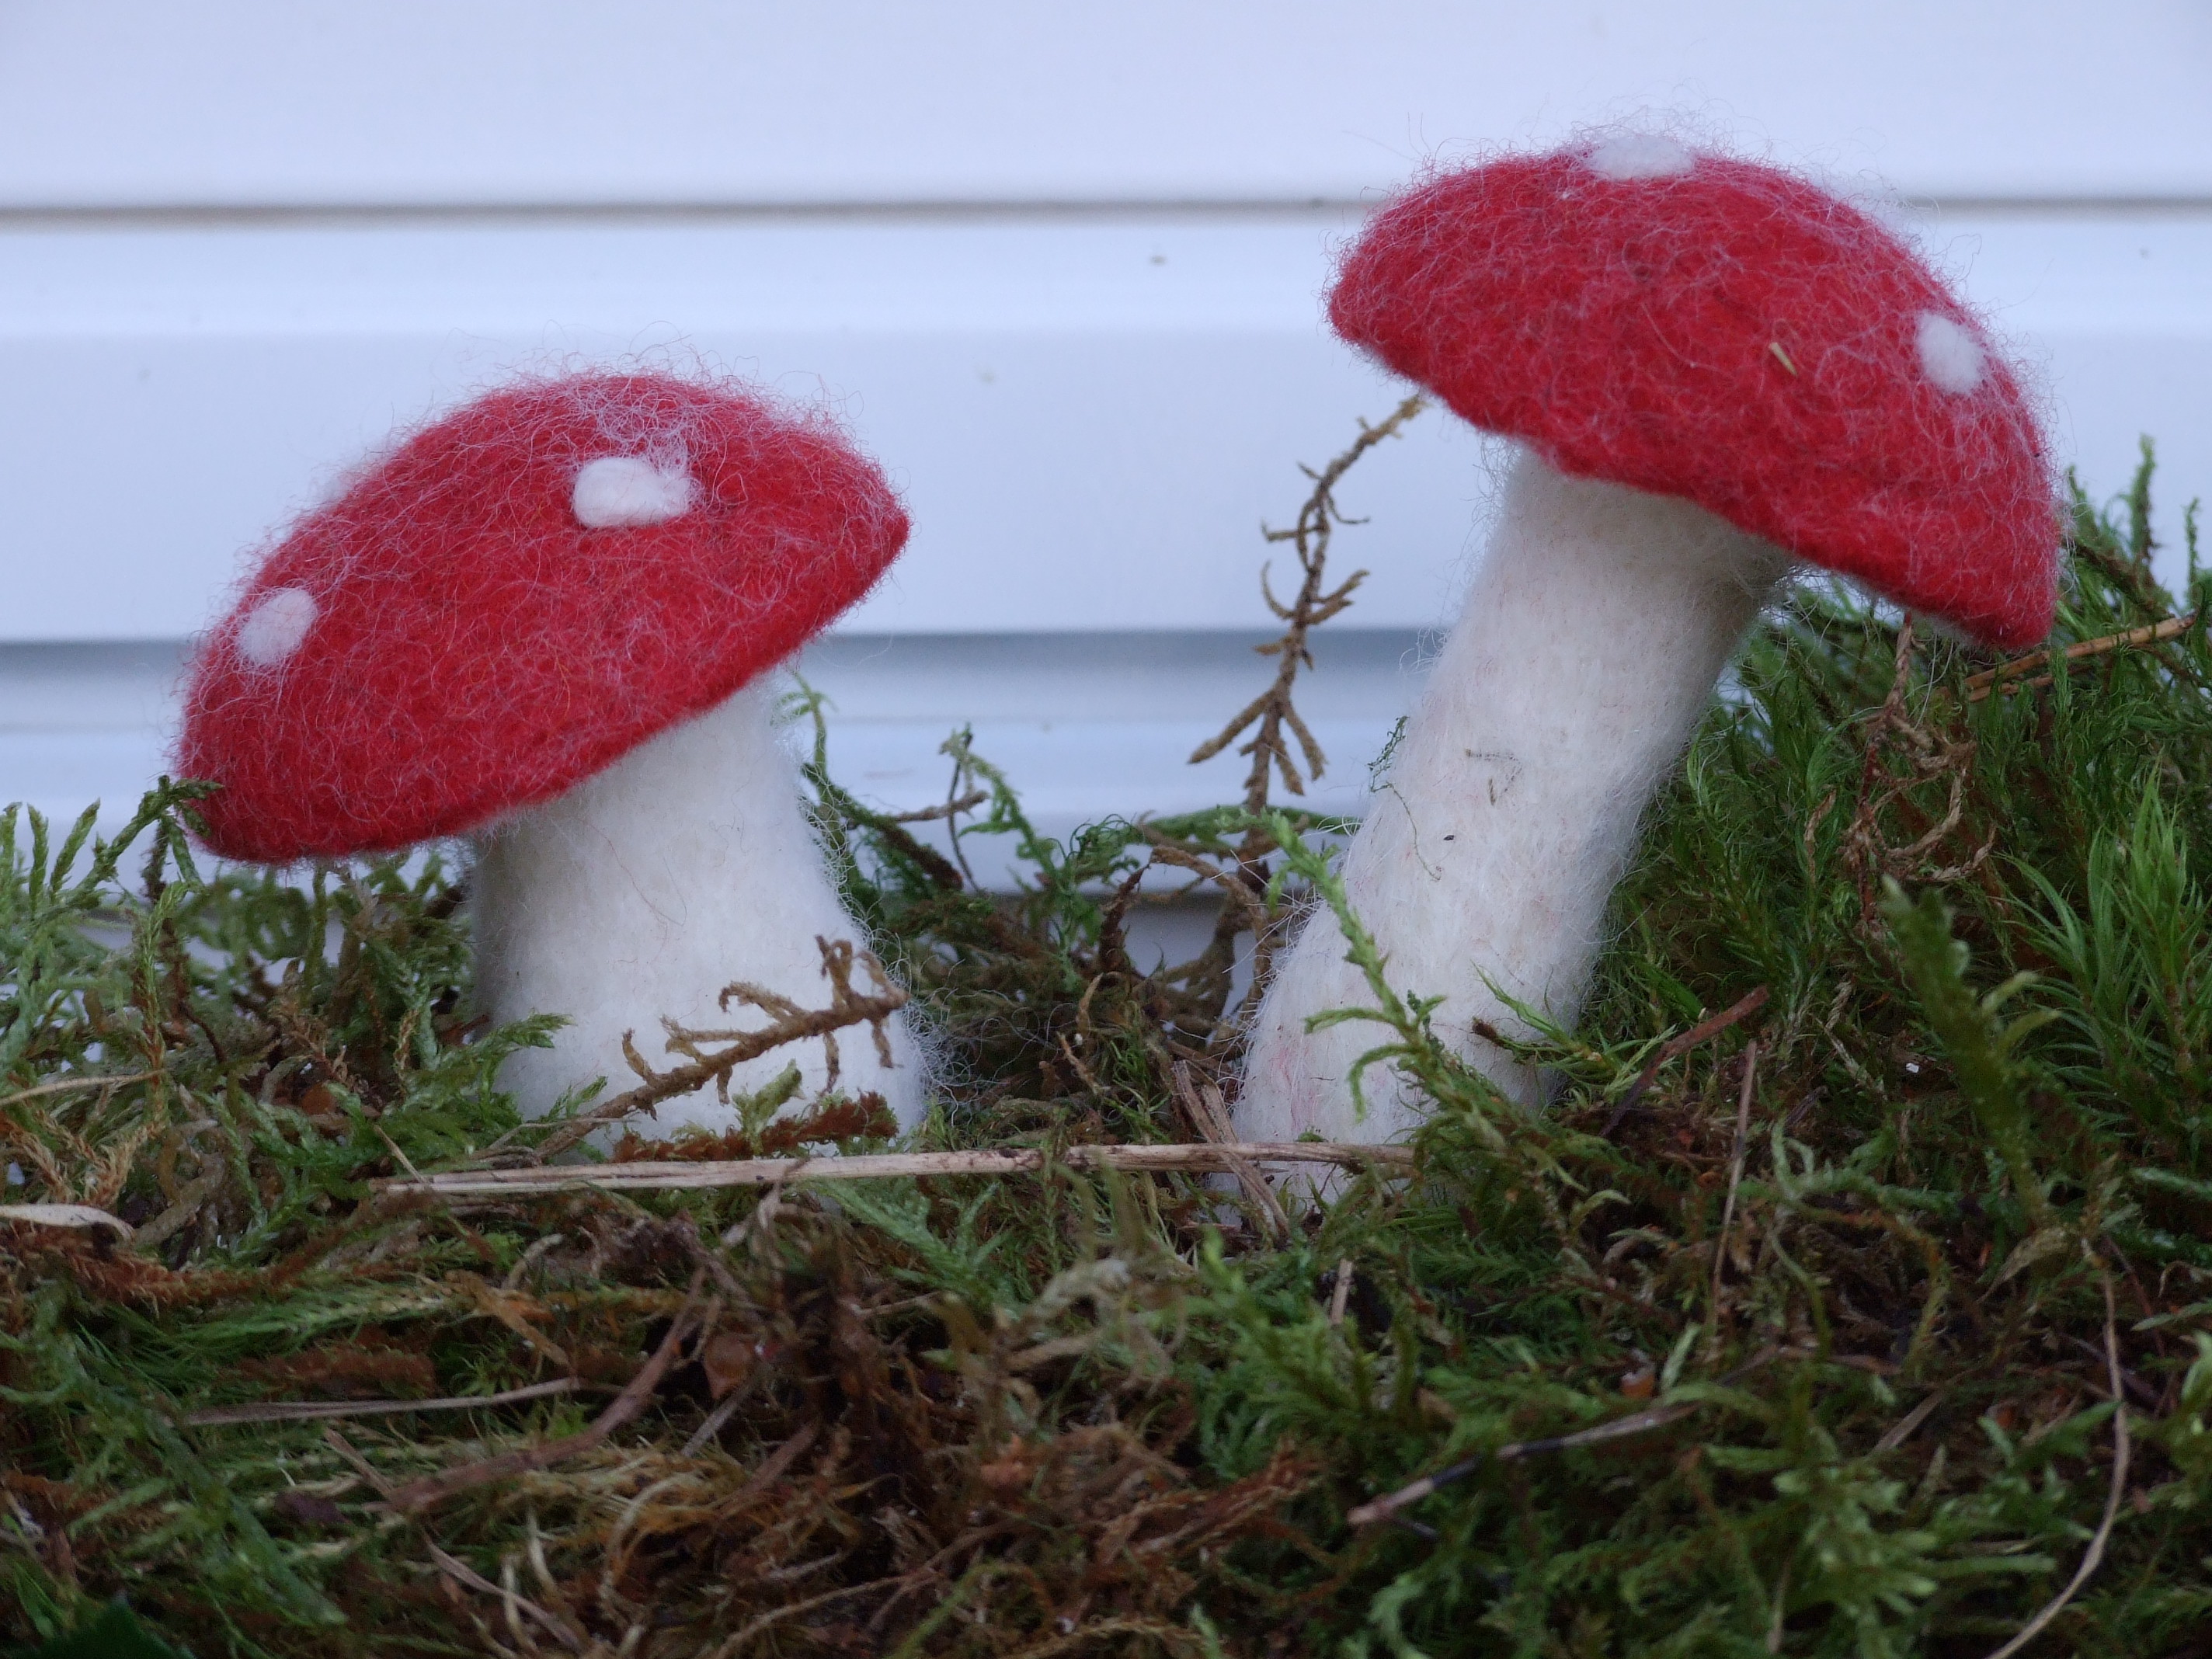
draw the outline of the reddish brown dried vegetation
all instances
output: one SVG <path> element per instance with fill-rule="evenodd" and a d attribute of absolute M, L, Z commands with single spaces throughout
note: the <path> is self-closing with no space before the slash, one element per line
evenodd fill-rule
<path fill-rule="evenodd" d="M 834 1098 L 802 1115 L 772 1121 L 755 1133 L 736 1129 L 717 1135 L 697 1132 L 656 1140 L 625 1132 L 612 1152 L 613 1162 L 740 1160 L 795 1156 L 811 1147 L 831 1147 L 846 1140 L 894 1139 L 899 1133 L 898 1124 L 880 1095 L 867 1092 L 853 1100 Z"/>
<path fill-rule="evenodd" d="M 236 1377 L 279 1398 L 403 1398 L 427 1396 L 437 1391 L 437 1372 L 419 1342 L 403 1344 L 374 1328 L 368 1328 L 350 1341 L 325 1345 L 294 1355 L 245 1359 L 234 1369 Z"/>

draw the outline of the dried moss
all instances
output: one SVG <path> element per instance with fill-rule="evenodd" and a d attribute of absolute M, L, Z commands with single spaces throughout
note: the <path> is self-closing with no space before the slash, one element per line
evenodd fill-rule
<path fill-rule="evenodd" d="M 1291 1195 L 1286 1242 L 1201 1181 L 1077 1171 L 759 1190 L 426 1201 L 374 1184 L 538 1141 L 491 1085 L 500 1058 L 544 1024 L 489 1030 L 471 1018 L 460 896 L 447 866 L 333 865 L 303 884 L 194 866 L 181 830 L 195 789 L 166 785 L 112 842 L 15 812 L 0 829 L 0 1153 L 21 1176 L 3 1199 L 108 1209 L 137 1237 L 0 1222 L 0 1643 L 36 1642 L 91 1620 L 118 1591 L 168 1642 L 210 1654 L 1626 1654 L 1978 1655 L 1998 1649 L 2093 1562 L 2035 1651 L 2175 1656 L 2212 1651 L 2212 644 L 2150 579 L 2144 477 L 2109 516 L 2079 507 L 2062 644 L 2105 644 L 2013 672 L 1823 590 L 1765 626 L 1650 823 L 1586 1018 L 1530 1049 L 1559 1080 L 1544 1116 L 1508 1109 L 1429 1030 L 1429 1006 L 1368 952 L 1376 1050 L 1435 1099 L 1413 1182 L 1359 1179 L 1325 1206 Z M 1179 821 L 1095 825 L 1064 846 L 1034 833 L 1010 784 L 957 733 L 947 748 L 963 827 L 1016 836 L 1031 884 L 1008 899 L 838 788 L 825 742 L 811 775 L 853 899 L 942 1036 L 956 1080 L 918 1144 L 935 1147 L 1200 1139 L 1188 1103 L 1234 1066 L 1230 966 L 1237 930 L 1332 882 L 1318 824 L 1251 800 Z M 1147 975 L 1124 943 L 1139 869 L 1158 859 L 1230 898 L 1215 949 Z M 711 1157 L 875 1144 L 865 1102 L 770 1131 L 757 1099 L 735 1140 L 649 1150 Z M 1435 1473 L 1455 1477 L 1370 1526 L 1349 1512 Z M 506 1477 L 463 1487 L 447 1472 L 526 1451 Z M 283 1420 L 195 1424 L 194 1413 L 290 1407 Z M 450 1496 L 395 1510 L 386 1499 L 441 1474 Z M 413 1409 L 314 1416 L 360 1397 Z M 1696 1044 L 1667 1041 L 1732 1007 Z"/>

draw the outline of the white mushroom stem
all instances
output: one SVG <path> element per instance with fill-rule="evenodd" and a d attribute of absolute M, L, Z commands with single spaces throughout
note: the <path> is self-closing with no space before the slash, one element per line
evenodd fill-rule
<path fill-rule="evenodd" d="M 1526 1030 L 1485 982 L 1564 1023 L 1572 1020 L 1601 941 L 1607 899 L 1631 854 L 1640 815 L 1675 763 L 1730 656 L 1788 562 L 1782 551 L 1683 501 L 1565 477 L 1527 455 L 1513 469 L 1488 554 L 1342 868 L 1351 904 L 1376 939 L 1394 990 L 1443 996 L 1433 1028 L 1514 1097 L 1535 1104 L 1539 1081 L 1471 1030 L 1478 1019 L 1516 1036 Z M 1357 1120 L 1347 1079 L 1359 1054 L 1390 1039 L 1386 1026 L 1356 1019 L 1308 1033 L 1310 1016 L 1374 1003 L 1332 914 L 1314 914 L 1284 959 L 1258 1015 L 1235 1122 L 1242 1139 L 1385 1141 L 1413 1127 L 1423 1108 L 1380 1066 L 1362 1076 L 1370 1110 Z"/>
<path fill-rule="evenodd" d="M 720 1009 L 717 994 L 734 981 L 750 981 L 809 1009 L 826 1006 L 829 990 L 817 937 L 868 944 L 832 888 L 821 850 L 801 810 L 795 767 L 774 732 L 772 691 L 757 682 L 702 716 L 666 731 L 551 801 L 513 816 L 478 836 L 472 884 L 479 1002 L 498 1023 L 547 1012 L 569 1016 L 550 1049 L 524 1049 L 507 1060 L 500 1078 L 532 1115 L 550 1109 L 564 1093 L 604 1076 L 611 1095 L 636 1082 L 621 1047 L 625 1031 L 654 1068 L 687 1062 L 667 1053 L 663 1015 L 694 1030 L 760 1025 L 768 1016 L 738 1005 Z M 884 1069 L 865 1025 L 837 1033 L 841 1091 L 881 1093 L 903 1127 L 917 1123 L 924 1109 L 921 1068 L 909 1028 L 896 1016 L 890 1024 L 894 1066 Z M 780 1048 L 733 1070 L 732 1092 L 758 1090 L 793 1062 L 801 1067 L 803 1106 L 826 1081 L 826 1052 L 819 1041 Z M 692 1122 L 719 1131 L 737 1127 L 736 1114 L 708 1091 L 662 1103 L 648 1133 Z"/>

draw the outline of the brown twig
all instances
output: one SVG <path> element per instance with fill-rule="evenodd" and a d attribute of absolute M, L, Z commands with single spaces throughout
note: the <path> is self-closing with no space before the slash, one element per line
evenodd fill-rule
<path fill-rule="evenodd" d="M 1946 1396 L 1942 1389 L 1932 1391 L 1903 1418 L 1887 1430 L 1876 1442 L 1873 1449 L 1877 1454 L 1891 1451 L 1903 1445 L 1941 1404 Z"/>
<path fill-rule="evenodd" d="M 379 1184 L 383 1191 L 447 1195 L 546 1194 L 575 1190 L 686 1190 L 781 1185 L 785 1183 L 927 1176 L 1000 1176 L 1037 1172 L 1049 1166 L 1139 1171 L 1227 1172 L 1239 1158 L 1251 1164 L 1322 1164 L 1356 1170 L 1371 1167 L 1410 1171 L 1415 1155 L 1401 1146 L 1298 1141 L 1292 1142 L 1069 1146 L 1051 1153 L 1034 1149 L 721 1161 L 636 1162 L 559 1168 L 473 1169 L 429 1175 L 418 1182 L 391 1179 Z"/>
<path fill-rule="evenodd" d="M 70 1077 L 26 1088 L 0 1097 L 0 1109 L 32 1098 L 110 1086 L 119 1086 L 151 1081 L 162 1075 L 160 1072 L 150 1071 L 125 1074 Z"/>
<path fill-rule="evenodd" d="M 989 791 L 982 789 L 974 789 L 933 806 L 909 811 L 885 815 L 884 822 L 894 823 L 908 823 L 941 820 L 969 811 L 990 799 Z"/>
<path fill-rule="evenodd" d="M 1696 1407 L 1685 1404 L 1656 1407 L 1572 1434 L 1540 1440 L 1510 1443 L 1446 1468 L 1348 1512 L 1345 1520 L 1354 1528 L 1390 1519 L 1397 1511 L 1470 1474 L 1487 1462 L 1509 1462 L 1547 1453 L 1599 1443 L 1647 1431 L 1670 1424 L 1690 1413 Z"/>
<path fill-rule="evenodd" d="M 2192 613 L 2074 644 L 2056 653 L 2056 659 L 2071 664 L 2119 649 L 2134 648 L 2160 643 L 2182 635 L 2196 624 L 2196 615 Z M 1984 701 L 1996 690 L 2054 661 L 2054 653 L 2042 649 L 1971 676 L 1966 683 L 1969 702 Z M 2048 684 L 2051 677 L 2046 675 L 2032 684 Z"/>
<path fill-rule="evenodd" d="M 1328 757 L 1294 706 L 1292 691 L 1298 672 L 1313 665 L 1309 637 L 1312 629 L 1343 613 L 1366 574 L 1361 569 L 1332 588 L 1326 580 L 1326 558 L 1336 525 L 1356 522 L 1340 513 L 1333 493 L 1345 475 L 1368 451 L 1400 431 L 1427 405 L 1424 397 L 1407 398 L 1385 419 L 1370 426 L 1363 420 L 1355 442 L 1319 471 L 1304 468 L 1315 484 L 1291 529 L 1262 531 L 1268 542 L 1291 542 L 1302 570 L 1299 589 L 1288 606 L 1276 598 L 1262 568 L 1262 593 L 1270 610 L 1287 625 L 1280 637 L 1255 649 L 1277 659 L 1273 682 L 1189 759 L 1194 765 L 1218 754 L 1249 730 L 1253 735 L 1237 751 L 1251 757 L 1243 805 L 1255 818 L 1269 807 L 1271 778 L 1278 773 L 1291 794 L 1304 794 L 1305 781 L 1322 775 Z M 1230 872 L 1255 896 L 1266 890 L 1269 876 L 1263 861 L 1273 845 L 1267 831 L 1256 822 L 1245 830 L 1234 853 Z M 1206 957 L 1224 964 L 1218 987 L 1224 1006 L 1236 935 L 1248 924 L 1245 907 L 1224 907 Z M 1252 976 L 1243 1013 L 1255 1008 L 1270 975 L 1274 939 L 1270 926 L 1253 926 Z M 1303 777 L 1285 737 L 1285 728 L 1297 740 L 1307 771 Z"/>
<path fill-rule="evenodd" d="M 1666 1042 L 1647 1063 L 1600 1131 L 1601 1138 L 1610 1139 L 1627 1115 L 1637 1106 L 1664 1066 L 1760 1009 L 1770 998 L 1769 988 L 1761 985 L 1721 1012 L 1711 1017 L 1680 1035 Z"/>
<path fill-rule="evenodd" d="M 1201 879 L 1222 887 L 1230 908 L 1241 916 L 1243 929 L 1260 936 L 1268 925 L 1269 916 L 1259 894 L 1238 878 L 1236 869 L 1224 869 L 1173 843 L 1148 824 L 1139 824 L 1139 829 L 1147 837 L 1154 860 L 1191 872 Z"/>
<path fill-rule="evenodd" d="M 2008 1641 L 1988 1656 L 1988 1659 L 2010 1659 L 2036 1638 L 2070 1601 L 2101 1565 L 2125 1490 L 2132 1444 L 2117 1340 L 2115 1297 L 2111 1276 L 2100 1273 L 2106 1308 L 2105 1340 L 2112 1397 L 2114 1403 L 2112 1469 L 2104 1514 L 2072 1578 L 2066 1586 Z"/>
<path fill-rule="evenodd" d="M 540 1162 L 574 1147 L 604 1125 L 713 1085 L 725 1089 L 735 1066 L 788 1043 L 819 1037 L 830 1045 L 830 1081 L 836 1079 L 835 1032 L 864 1024 L 870 1025 L 882 1062 L 891 1064 L 884 1022 L 908 1001 L 908 992 L 890 981 L 872 953 L 856 951 L 848 941 L 817 939 L 831 988 L 828 1007 L 805 1010 L 781 996 L 741 981 L 724 989 L 720 1000 L 723 1008 L 738 1000 L 772 1014 L 770 1024 L 756 1030 L 694 1031 L 665 1020 L 672 1049 L 696 1055 L 691 1064 L 656 1073 L 637 1054 L 626 1034 L 624 1046 L 633 1067 L 643 1079 L 640 1085 L 591 1108 L 562 1125 L 534 1148 L 533 1158 Z M 866 968 L 877 989 L 871 995 L 854 992 L 849 981 L 855 963 Z M 713 1041 L 730 1045 L 711 1054 L 701 1054 L 696 1045 Z"/>
<path fill-rule="evenodd" d="M 1229 1169 L 1278 1243 L 1287 1241 L 1290 1235 L 1290 1222 L 1271 1186 L 1250 1159 L 1236 1152 L 1233 1128 L 1218 1087 L 1210 1082 L 1201 1086 L 1194 1085 L 1188 1062 L 1177 1061 L 1172 1070 L 1174 1087 L 1194 1124 L 1207 1143 L 1221 1151 Z"/>
<path fill-rule="evenodd" d="M 120 1218 L 96 1206 L 70 1203 L 28 1203 L 0 1205 L 0 1221 L 26 1225 L 73 1230 L 100 1230 L 111 1231 L 119 1238 L 129 1240 L 134 1231 Z"/>
<path fill-rule="evenodd" d="M 1278 772 L 1290 793 L 1303 795 L 1304 782 L 1321 775 L 1327 763 L 1324 752 L 1292 705 L 1291 690 L 1300 668 L 1313 666 L 1307 640 L 1310 630 L 1346 611 L 1367 572 L 1357 571 L 1333 589 L 1326 585 L 1326 556 L 1335 525 L 1352 522 L 1339 510 L 1332 493 L 1343 477 L 1368 451 L 1401 429 L 1425 407 L 1425 399 L 1419 394 L 1406 398 L 1390 416 L 1371 427 L 1364 422 L 1355 442 L 1318 473 L 1305 468 L 1315 485 L 1291 529 L 1263 531 L 1267 541 L 1292 543 L 1303 574 L 1299 591 L 1288 606 L 1277 600 L 1262 572 L 1263 597 L 1273 612 L 1288 625 L 1280 638 L 1255 648 L 1279 659 L 1273 682 L 1189 757 L 1194 765 L 1214 757 L 1256 725 L 1257 731 L 1237 752 L 1251 756 L 1244 805 L 1255 814 L 1267 806 L 1271 769 Z M 1303 778 L 1283 735 L 1286 726 L 1297 741 L 1307 772 Z"/>
<path fill-rule="evenodd" d="M 1747 1041 L 1744 1054 L 1744 1073 L 1740 1091 L 1729 1183 L 1721 1224 L 1716 1241 L 1710 1300 L 1712 1322 L 1708 1340 L 1717 1347 L 1721 1328 L 1721 1294 L 1729 1242 L 1747 1151 L 1750 1111 L 1755 1088 L 1759 1040 L 1754 1036 Z"/>
<path fill-rule="evenodd" d="M 1696 1410 L 1698 1401 L 1656 1407 L 1586 1430 L 1559 1437 L 1510 1443 L 1449 1466 L 1348 1512 L 1345 1520 L 1355 1528 L 1392 1519 L 1401 1510 L 1476 1471 L 1486 1462 L 1509 1462 L 1549 1453 L 1600 1443 L 1649 1431 L 1672 1423 Z M 1723 1385 L 1731 1384 L 1771 1361 L 1779 1351 L 1768 1348 L 1719 1379 Z"/>
<path fill-rule="evenodd" d="M 228 1176 L 228 1164 L 219 1147 L 199 1148 L 200 1171 L 178 1192 L 176 1200 L 137 1230 L 135 1244 L 141 1253 L 149 1252 L 190 1224 L 222 1188 Z"/>
<path fill-rule="evenodd" d="M 434 1542 L 428 1546 L 430 1556 L 441 1571 L 464 1587 L 500 1598 L 512 1613 L 527 1614 L 540 1622 L 562 1645 L 573 1652 L 586 1652 L 586 1642 L 566 1621 L 509 1589 L 492 1583 Z"/>
<path fill-rule="evenodd" d="M 483 1396 L 458 1396 L 413 1401 L 375 1400 L 318 1401 L 283 1401 L 202 1409 L 187 1414 L 182 1421 L 189 1427 L 216 1427 L 261 1423 L 326 1419 L 372 1415 L 435 1412 L 498 1407 L 573 1392 L 580 1385 L 574 1377 L 565 1377 Z"/>
<path fill-rule="evenodd" d="M 717 1506 L 723 1515 L 737 1515 L 775 1484 L 782 1479 L 817 1438 L 820 1425 L 811 1422 L 804 1424 L 754 1469 L 738 1490 Z"/>
<path fill-rule="evenodd" d="M 690 1336 L 711 1321 L 720 1304 L 711 1304 L 704 1318 L 694 1314 L 694 1304 L 703 1274 L 695 1273 L 686 1300 L 657 1350 L 617 1398 L 586 1429 L 556 1442 L 525 1448 L 417 1479 L 393 1490 L 386 1501 L 392 1511 L 406 1515 L 417 1512 L 464 1491 L 541 1469 L 592 1449 L 640 1413 Z"/>
<path fill-rule="evenodd" d="M 381 1498 L 388 1500 L 395 1489 L 388 1480 L 333 1425 L 327 1425 L 323 1431 L 323 1437 L 326 1444 L 363 1480 L 366 1484 Z"/>

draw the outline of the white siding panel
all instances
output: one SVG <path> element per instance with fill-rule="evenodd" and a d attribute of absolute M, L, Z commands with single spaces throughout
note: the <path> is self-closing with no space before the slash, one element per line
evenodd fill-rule
<path fill-rule="evenodd" d="M 1295 463 L 1323 460 L 1401 393 L 1328 337 L 1317 319 L 1334 216 L 1013 222 L 456 225 L 0 229 L 0 497 L 17 504 L 0 526 L 0 554 L 18 574 L 0 638 L 174 637 L 201 626 L 245 550 L 401 422 L 523 366 L 629 358 L 718 363 L 799 398 L 828 397 L 908 493 L 918 527 L 911 553 L 849 625 L 862 631 L 1238 626 L 1261 618 L 1254 581 L 1261 520 L 1287 518 L 1304 492 Z M 1393 501 L 1388 547 L 1374 549 L 1376 620 L 1400 625 L 1433 615 L 1468 521 L 1474 441 L 1442 421 L 1372 464 L 1353 499 Z"/>
<path fill-rule="evenodd" d="M 908 492 L 917 525 L 911 552 L 847 626 L 863 633 L 1239 628 L 1261 620 L 1254 586 L 1261 521 L 1285 520 L 1304 491 L 1294 463 L 1322 461 L 1399 392 L 1327 335 L 1317 313 L 1338 215 L 1161 215 L 836 222 L 746 220 L 0 228 L 0 562 L 9 576 L 0 640 L 175 639 L 203 625 L 246 551 L 391 429 L 523 365 L 702 356 L 799 397 L 828 396 Z M 2168 465 L 2168 541 L 2181 499 L 2212 479 L 2212 211 L 1942 213 L 1929 240 L 2047 385 L 2058 453 L 2100 491 L 2123 483 L 2140 432 L 2157 434 Z M 1439 413 L 1366 461 L 1345 489 L 1346 506 L 1376 520 L 1346 538 L 1344 556 L 1375 571 L 1362 606 L 1367 626 L 1424 628 L 1444 616 L 1488 488 L 1472 435 Z"/>
<path fill-rule="evenodd" d="M 1656 107 L 1685 109 L 1710 127 L 1853 171 L 1870 167 L 1916 195 L 2212 197 L 2212 131 L 2203 100 L 2212 21 L 2194 0 L 1858 0 L 1443 3 L 1443 0 L 1132 0 L 1092 6 L 992 0 L 923 6 L 910 0 L 386 0 L 349 6 L 286 0 L 15 0 L 0 6 L 0 204 L 29 206 L 1270 200 L 1353 199 L 1440 147 L 1551 137 L 1587 120 Z"/>
<path fill-rule="evenodd" d="M 1135 0 L 1109 8 L 899 0 L 395 0 L 347 7 L 274 0 L 0 0 L 0 793 L 66 815 L 97 794 L 117 823 L 161 763 L 178 654 L 255 544 L 392 431 L 520 369 L 629 360 L 705 362 L 835 405 L 908 495 L 916 536 L 894 578 L 808 659 L 834 697 L 840 774 L 890 805 L 921 806 L 939 793 L 945 729 L 969 720 L 1054 834 L 1105 813 L 1174 810 L 1235 794 L 1242 763 L 1181 757 L 1259 684 L 1258 525 L 1287 518 L 1304 491 L 1295 464 L 1323 460 L 1400 392 L 1331 339 L 1318 316 L 1333 240 L 1429 156 L 1555 138 L 1583 123 L 1674 109 L 1700 131 L 1918 200 L 1923 230 L 2046 387 L 2057 449 L 2101 494 L 2120 488 L 2143 431 L 2161 441 L 2166 573 L 2177 571 L 2179 507 L 2212 480 L 2212 14 L 2195 0 L 1630 3 Z M 1336 760 L 1321 802 L 1358 811 L 1369 758 L 1415 687 L 1415 640 L 1447 616 L 1489 494 L 1483 445 L 1441 414 L 1369 459 L 1346 486 L 1341 564 L 1373 569 L 1359 608 L 1328 634 L 1307 708 Z"/>
<path fill-rule="evenodd" d="M 1100 817 L 1191 811 L 1239 797 L 1249 760 L 1231 751 L 1195 768 L 1186 758 L 1268 681 L 1273 663 L 1252 653 L 1257 634 L 1153 631 L 1133 635 L 845 635 L 819 642 L 805 655 L 800 672 L 830 699 L 831 767 L 840 781 L 870 803 L 897 811 L 924 808 L 945 799 L 951 771 L 941 745 L 955 727 L 971 726 L 976 751 L 1007 772 L 1039 830 L 1059 838 Z M 102 829 L 119 827 L 165 763 L 184 649 L 177 641 L 132 645 L 0 644 L 0 804 L 20 799 L 64 822 L 98 800 Z M 1338 625 L 1316 636 L 1316 665 L 1298 700 L 1330 762 L 1308 801 L 1323 811 L 1358 815 L 1367 802 L 1367 765 L 1416 691 L 1424 659 L 1412 633 Z M 1004 884 L 1012 848 L 977 842 L 968 854 L 984 882 Z M 919 832 L 943 847 L 942 830 L 924 824 Z"/>

